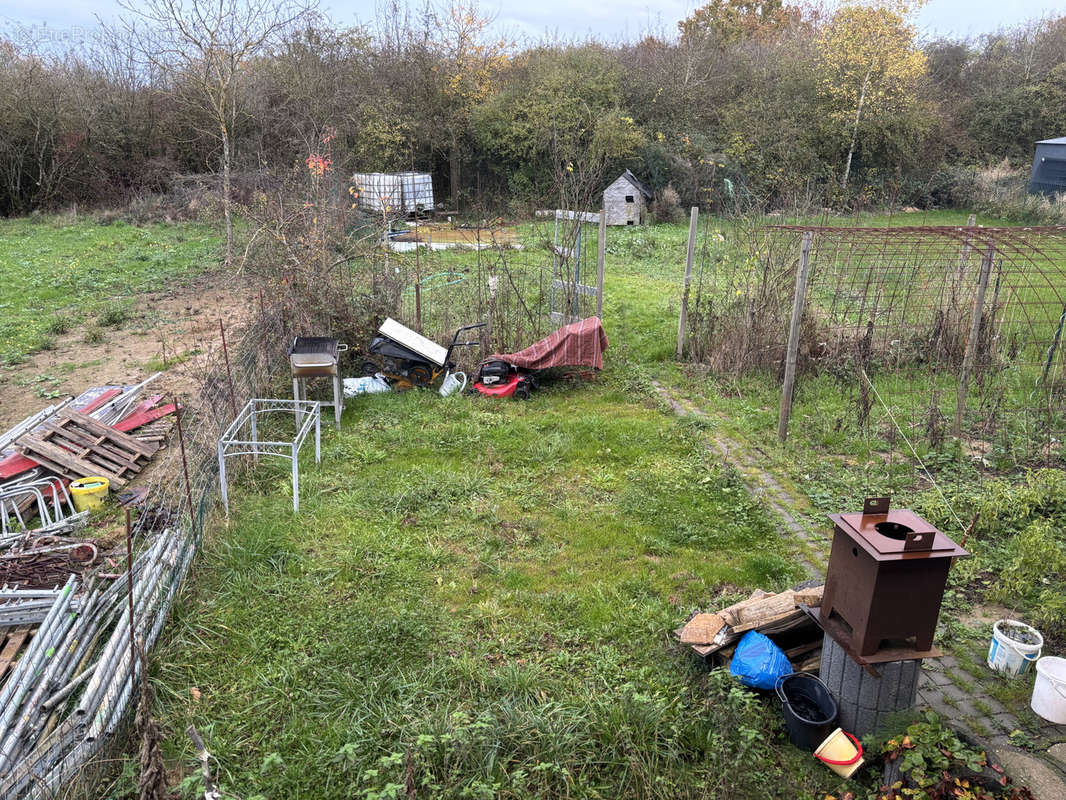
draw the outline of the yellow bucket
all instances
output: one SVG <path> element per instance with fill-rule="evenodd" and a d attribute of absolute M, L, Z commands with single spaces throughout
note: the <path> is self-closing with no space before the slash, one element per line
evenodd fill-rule
<path fill-rule="evenodd" d="M 854 736 L 837 727 L 819 746 L 814 752 L 814 756 L 823 762 L 839 775 L 846 779 L 851 777 L 864 763 L 861 744 Z"/>
<path fill-rule="evenodd" d="M 75 510 L 79 512 L 98 508 L 102 506 L 109 493 L 109 481 L 106 477 L 83 477 L 71 482 L 69 486 L 71 497 Z"/>

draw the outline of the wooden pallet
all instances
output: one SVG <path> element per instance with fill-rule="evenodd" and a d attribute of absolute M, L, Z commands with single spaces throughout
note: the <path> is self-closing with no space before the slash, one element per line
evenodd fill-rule
<path fill-rule="evenodd" d="M 60 475 L 71 479 L 97 475 L 108 478 L 114 487 L 121 487 L 141 470 L 144 463 L 154 455 L 159 445 L 154 442 L 144 442 L 86 415 L 64 408 L 56 419 L 44 423 L 38 431 L 25 434 L 15 442 L 28 457 Z"/>
<path fill-rule="evenodd" d="M 0 682 L 1 684 L 8 671 L 16 661 L 16 657 L 19 651 L 31 635 L 31 626 L 19 626 L 0 632 L 0 640 L 3 644 L 0 654 Z"/>

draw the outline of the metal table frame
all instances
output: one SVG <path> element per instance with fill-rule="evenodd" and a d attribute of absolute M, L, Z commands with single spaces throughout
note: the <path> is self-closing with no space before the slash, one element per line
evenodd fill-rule
<path fill-rule="evenodd" d="M 229 517 L 228 492 L 225 458 L 232 456 L 252 455 L 257 462 L 260 455 L 271 455 L 289 459 L 292 463 L 293 505 L 294 512 L 299 512 L 299 451 L 313 426 L 315 439 L 315 463 L 321 463 L 321 404 L 317 401 L 251 398 L 245 405 L 220 438 L 217 446 L 221 494 L 227 518 Z M 258 420 L 260 415 L 281 412 L 292 414 L 300 421 L 294 439 L 287 441 L 260 441 L 258 437 Z M 246 426 L 251 438 L 239 438 Z"/>

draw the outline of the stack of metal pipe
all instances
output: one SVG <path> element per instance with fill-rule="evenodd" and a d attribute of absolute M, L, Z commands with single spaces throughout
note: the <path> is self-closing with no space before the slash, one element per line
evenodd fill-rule
<path fill-rule="evenodd" d="M 0 628 L 39 625 L 44 622 L 56 600 L 61 596 L 63 590 L 10 588 L 5 584 L 0 590 Z M 80 599 L 76 597 L 71 600 L 71 609 L 76 611 L 80 604 Z"/>
<path fill-rule="evenodd" d="M 76 776 L 119 728 L 141 673 L 140 658 L 135 656 L 131 644 L 129 583 L 124 575 L 106 585 L 91 580 L 80 590 L 73 574 L 62 589 L 51 593 L 37 592 L 38 597 L 21 597 L 22 602 L 51 601 L 33 639 L 0 689 L 0 798 L 47 798 Z M 153 646 L 195 551 L 194 539 L 183 531 L 167 529 L 147 541 L 132 567 L 133 637 L 147 650 Z M 0 589 L 0 600 L 12 591 Z"/>

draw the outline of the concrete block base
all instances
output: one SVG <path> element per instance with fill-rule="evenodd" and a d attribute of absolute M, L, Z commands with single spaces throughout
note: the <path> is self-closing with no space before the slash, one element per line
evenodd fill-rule
<path fill-rule="evenodd" d="M 838 724 L 845 730 L 859 737 L 878 731 L 892 714 L 911 709 L 915 704 L 921 669 L 921 660 L 896 661 L 875 665 L 880 677 L 873 676 L 852 659 L 827 633 L 823 639 L 823 645 L 819 677 L 827 686 L 838 704 Z"/>

